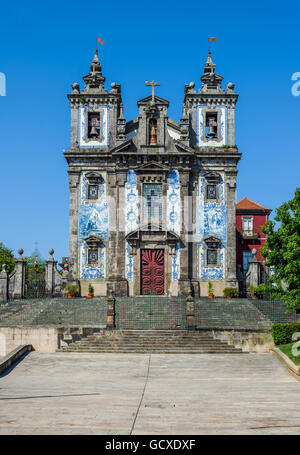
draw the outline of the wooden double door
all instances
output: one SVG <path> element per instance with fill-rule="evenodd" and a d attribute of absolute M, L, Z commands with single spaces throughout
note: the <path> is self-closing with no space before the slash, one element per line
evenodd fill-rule
<path fill-rule="evenodd" d="M 141 295 L 164 295 L 165 278 L 164 255 L 164 249 L 141 249 Z"/>

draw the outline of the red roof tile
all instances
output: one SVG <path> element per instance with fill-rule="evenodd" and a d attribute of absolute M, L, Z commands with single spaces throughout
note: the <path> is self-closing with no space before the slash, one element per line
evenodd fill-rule
<path fill-rule="evenodd" d="M 249 199 L 245 197 L 240 201 L 237 203 L 236 204 L 236 209 L 249 210 L 271 210 Z"/>

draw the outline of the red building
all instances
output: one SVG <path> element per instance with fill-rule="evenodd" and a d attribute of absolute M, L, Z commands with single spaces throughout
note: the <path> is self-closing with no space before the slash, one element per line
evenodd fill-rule
<path fill-rule="evenodd" d="M 236 239 L 237 243 L 236 247 L 237 255 L 237 264 L 244 276 L 246 275 L 252 255 L 251 251 L 255 248 L 257 252 L 256 256 L 262 265 L 262 271 L 266 271 L 263 265 L 264 260 L 261 255 L 260 248 L 265 244 L 266 237 L 261 230 L 261 226 L 265 225 L 272 210 L 265 207 L 245 197 L 245 198 L 240 201 L 236 204 Z"/>

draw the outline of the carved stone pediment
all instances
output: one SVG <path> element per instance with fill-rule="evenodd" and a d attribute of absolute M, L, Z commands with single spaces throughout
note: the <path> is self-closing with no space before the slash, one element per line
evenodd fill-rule
<path fill-rule="evenodd" d="M 125 238 L 129 242 L 130 246 L 130 254 L 135 255 L 138 248 L 140 248 L 141 244 L 157 244 L 168 245 L 170 255 L 174 255 L 175 251 L 176 243 L 180 241 L 180 237 L 175 233 L 162 228 L 161 226 L 151 223 L 142 226 L 136 230 L 129 233 Z"/>
<path fill-rule="evenodd" d="M 208 183 L 214 184 L 218 183 L 219 178 L 221 177 L 219 173 L 212 171 L 204 174 L 204 176 Z"/>
<path fill-rule="evenodd" d="M 101 174 L 97 172 L 89 172 L 85 174 L 85 176 L 88 180 L 89 184 L 95 184 L 99 183 L 102 178 Z"/>
<path fill-rule="evenodd" d="M 210 248 L 217 248 L 221 241 L 220 239 L 214 236 L 208 236 L 203 239 L 203 240 L 207 245 Z"/>
<path fill-rule="evenodd" d="M 163 165 L 154 161 L 151 161 L 142 165 L 137 168 L 136 169 L 137 172 L 154 172 L 152 171 L 158 172 L 156 171 L 165 172 L 169 172 L 169 167 Z"/>
<path fill-rule="evenodd" d="M 103 239 L 100 237 L 94 234 L 90 234 L 89 236 L 84 239 L 84 240 L 89 247 L 94 248 L 98 248 L 103 246 L 104 244 Z"/>

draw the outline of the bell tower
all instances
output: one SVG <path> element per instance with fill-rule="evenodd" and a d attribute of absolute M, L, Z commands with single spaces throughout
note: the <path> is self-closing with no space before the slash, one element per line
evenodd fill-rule
<path fill-rule="evenodd" d="M 193 148 L 199 165 L 198 169 L 195 173 L 195 191 L 193 196 L 195 207 L 196 242 L 193 246 L 193 256 L 198 267 L 194 272 L 195 279 L 199 279 L 200 289 L 200 295 L 207 295 L 207 280 L 212 280 L 216 294 L 221 295 L 225 286 L 237 288 L 236 269 L 236 247 L 235 214 L 237 164 L 241 156 L 235 144 L 235 109 L 238 96 L 234 91 L 234 83 L 227 83 L 226 90 L 222 88 L 223 76 L 215 73 L 215 65 L 212 60 L 211 52 L 209 52 L 200 81 L 202 86 L 196 91 L 194 82 L 185 85 L 185 93 L 183 107 L 183 117 L 181 121 L 182 139 L 189 141 L 189 146 Z"/>
<path fill-rule="evenodd" d="M 105 79 L 98 56 L 99 51 L 95 50 L 89 73 L 83 77 L 84 88 L 80 89 L 79 83 L 73 83 L 72 92 L 68 95 L 71 111 L 71 143 L 68 151 L 64 153 L 68 166 L 70 197 L 69 226 L 69 281 L 73 284 L 80 284 L 82 294 L 86 295 L 85 290 L 90 282 L 94 283 L 96 295 L 106 294 L 106 281 L 108 273 L 108 268 L 109 228 L 109 215 L 107 185 L 108 178 L 107 157 L 110 152 L 125 136 L 125 121 L 123 117 L 123 110 L 120 84 L 111 83 L 111 91 L 105 89 Z"/>

